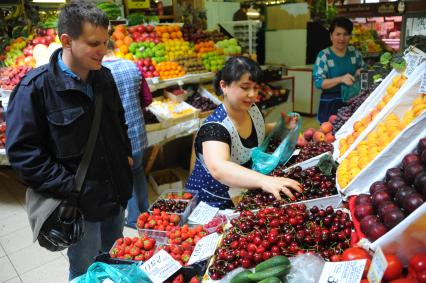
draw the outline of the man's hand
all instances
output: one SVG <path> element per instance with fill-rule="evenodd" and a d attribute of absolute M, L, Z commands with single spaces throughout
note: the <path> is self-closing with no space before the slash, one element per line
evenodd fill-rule
<path fill-rule="evenodd" d="M 132 157 L 128 157 L 128 162 L 130 167 L 134 166 L 133 165 L 133 161 Z"/>

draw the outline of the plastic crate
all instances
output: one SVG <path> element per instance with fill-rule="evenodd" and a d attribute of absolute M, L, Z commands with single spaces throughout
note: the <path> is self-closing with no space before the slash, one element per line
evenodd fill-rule
<path fill-rule="evenodd" d="M 172 214 L 179 215 L 180 219 L 180 223 L 178 224 L 182 225 L 186 222 L 189 216 L 193 209 L 194 205 L 192 200 L 178 200 L 176 201 L 182 202 L 186 202 L 187 204 L 184 211 L 181 213 L 169 212 L 165 211 L 169 214 Z M 157 201 L 153 203 L 150 207 L 148 211 L 151 212 L 153 211 L 153 207 L 154 205 L 158 200 Z"/>

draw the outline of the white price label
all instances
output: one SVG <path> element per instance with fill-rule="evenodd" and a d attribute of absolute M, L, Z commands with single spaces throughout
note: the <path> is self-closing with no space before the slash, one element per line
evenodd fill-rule
<path fill-rule="evenodd" d="M 182 267 L 179 262 L 173 259 L 170 254 L 163 250 L 161 250 L 152 257 L 142 265 L 140 266 L 141 270 L 145 272 L 151 280 L 155 283 L 159 283 L 163 282 L 177 271 Z"/>
<path fill-rule="evenodd" d="M 411 74 L 419 64 L 423 61 L 424 57 L 422 55 L 412 52 L 408 52 L 404 57 L 407 64 L 406 71 L 405 69 L 405 74 L 406 76 L 410 76 Z"/>
<path fill-rule="evenodd" d="M 418 93 L 426 93 L 426 65 L 425 68 L 422 79 L 420 87 Z"/>
<path fill-rule="evenodd" d="M 153 84 L 158 84 L 159 82 L 159 77 L 152 77 L 151 79 Z"/>
<path fill-rule="evenodd" d="M 184 84 L 182 80 L 177 80 L 177 84 L 180 86 L 183 86 Z"/>
<path fill-rule="evenodd" d="M 367 277 L 370 283 L 380 283 L 388 264 L 381 248 L 379 247 L 376 251 L 374 255 L 368 272 Z"/>
<path fill-rule="evenodd" d="M 194 249 L 188 262 L 188 265 L 201 261 L 210 257 L 214 254 L 215 251 L 218 244 L 219 239 L 219 235 L 216 233 L 214 233 L 204 237 L 198 241 Z"/>
<path fill-rule="evenodd" d="M 300 149 L 296 149 L 293 153 L 292 155 L 294 156 L 299 155 L 301 150 Z"/>
<path fill-rule="evenodd" d="M 220 208 L 216 208 L 211 206 L 206 203 L 201 201 L 194 210 L 188 218 L 189 221 L 200 224 L 206 224 L 216 215 Z"/>
<path fill-rule="evenodd" d="M 366 262 L 366 258 L 362 260 L 360 260 L 337 262 L 326 262 L 323 268 L 320 279 L 318 283 L 344 283 L 361 282 L 362 276 Z"/>

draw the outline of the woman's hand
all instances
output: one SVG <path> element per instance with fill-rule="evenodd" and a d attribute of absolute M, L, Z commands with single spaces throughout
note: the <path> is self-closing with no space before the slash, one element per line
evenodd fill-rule
<path fill-rule="evenodd" d="M 281 177 L 277 177 L 265 176 L 265 180 L 262 180 L 262 190 L 269 193 L 273 194 L 277 200 L 281 200 L 280 192 L 282 192 L 293 200 L 295 200 L 295 198 L 291 191 L 292 190 L 294 190 L 300 193 L 302 192 L 302 189 L 297 181 L 287 178 Z"/>
<path fill-rule="evenodd" d="M 345 84 L 349 86 L 351 86 L 355 81 L 355 77 L 348 73 L 340 77 L 340 82 Z"/>
<path fill-rule="evenodd" d="M 285 122 L 286 128 L 290 130 L 295 128 L 296 124 L 297 126 L 298 117 L 297 115 L 293 116 L 290 116 L 283 112 L 281 114 Z"/>

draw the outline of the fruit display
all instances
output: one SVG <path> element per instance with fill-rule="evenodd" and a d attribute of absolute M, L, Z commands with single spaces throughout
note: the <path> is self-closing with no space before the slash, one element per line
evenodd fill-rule
<path fill-rule="evenodd" d="M 168 231 L 179 224 L 181 219 L 179 215 L 166 213 L 165 211 L 161 211 L 158 209 L 153 209 L 152 213 L 145 212 L 140 214 L 138 217 L 136 225 L 138 229 L 147 229 L 163 231 Z"/>
<path fill-rule="evenodd" d="M 225 59 L 223 55 L 219 54 L 219 52 L 215 51 L 212 52 L 202 53 L 201 56 L 204 66 L 207 71 L 212 71 L 214 72 L 222 69 L 225 63 Z"/>
<path fill-rule="evenodd" d="M 166 49 L 164 44 L 162 43 L 155 44 L 154 42 L 149 42 L 143 41 L 145 42 L 131 42 L 128 49 L 129 49 L 129 53 L 132 54 L 133 58 L 136 59 L 148 59 L 156 63 L 160 63 L 161 62 L 166 61 Z"/>
<path fill-rule="evenodd" d="M 149 107 L 156 115 L 163 119 L 180 118 L 193 114 L 195 114 L 196 110 L 195 108 L 194 108 L 190 105 L 184 102 L 174 102 L 166 99 L 164 100 L 155 100 Z"/>
<path fill-rule="evenodd" d="M 187 41 L 189 41 L 195 43 L 203 42 L 211 40 L 214 42 L 217 42 L 225 39 L 225 35 L 216 30 L 212 31 L 204 31 L 200 29 L 195 28 L 193 25 L 185 23 L 182 27 L 182 31 L 183 39 Z"/>
<path fill-rule="evenodd" d="M 182 37 L 183 35 L 180 29 L 180 26 L 176 25 L 157 25 L 154 29 L 159 38 L 161 38 L 163 42 L 165 42 L 170 39 L 181 39 L 182 41 Z"/>
<path fill-rule="evenodd" d="M 356 218 L 360 223 L 361 230 L 370 241 L 375 241 L 406 218 L 410 214 L 423 204 L 426 199 L 426 137 L 420 140 L 415 153 L 411 153 L 405 156 L 402 161 L 400 167 L 390 168 L 388 169 L 384 180 L 375 182 L 370 186 L 369 194 L 361 194 L 356 197 L 355 202 L 355 207 L 353 212 Z"/>
<path fill-rule="evenodd" d="M 190 45 L 188 41 L 185 41 L 181 39 L 171 39 L 164 41 L 164 44 L 166 52 L 166 53 L 165 57 L 167 61 L 172 61 L 180 57 L 185 56 L 193 55 L 195 54 L 194 49 Z"/>
<path fill-rule="evenodd" d="M 180 66 L 182 66 L 186 74 L 192 74 L 203 73 L 207 72 L 202 61 L 198 56 L 194 54 L 195 55 L 180 56 L 173 61 L 177 62 Z"/>
<path fill-rule="evenodd" d="M 336 115 L 331 115 L 328 122 L 323 122 L 318 130 L 311 128 L 307 129 L 304 133 L 300 135 L 298 139 L 297 144 L 299 147 L 303 147 L 307 145 L 308 143 L 312 141 L 317 142 L 323 142 L 332 143 L 336 140 L 333 134 L 333 126 L 332 122 L 337 118 Z"/>
<path fill-rule="evenodd" d="M 244 193 L 243 197 L 236 207 L 236 210 L 241 211 L 250 209 L 251 210 L 270 206 L 277 207 L 290 203 L 295 202 L 308 200 L 330 196 L 338 194 L 335 184 L 335 169 L 332 169 L 331 175 L 325 175 L 318 166 L 311 167 L 304 170 L 301 167 L 297 166 L 286 171 L 282 171 L 281 168 L 277 168 L 268 175 L 279 177 L 283 177 L 290 178 L 299 182 L 303 191 L 302 193 L 297 192 L 293 192 L 294 199 L 291 199 L 283 193 L 280 194 L 282 198 L 281 200 L 277 200 L 272 194 L 259 190 L 249 190 Z"/>
<path fill-rule="evenodd" d="M 143 236 L 141 237 L 132 237 L 134 238 L 126 237 L 120 238 L 116 240 L 112 248 L 109 253 L 110 257 L 119 259 L 139 261 L 145 261 L 149 259 L 154 255 L 156 247 L 156 240 L 147 236 Z"/>
<path fill-rule="evenodd" d="M 151 209 L 151 210 L 156 209 L 169 213 L 173 213 L 182 214 L 188 206 L 189 202 L 187 201 L 171 199 L 158 199 L 152 204 Z"/>
<path fill-rule="evenodd" d="M 368 29 L 362 25 L 355 25 L 352 32 L 352 36 L 349 43 L 354 46 L 364 54 L 373 53 L 377 53 L 382 51 L 382 48 L 379 42 L 379 37 L 376 30 L 372 29 Z"/>
<path fill-rule="evenodd" d="M 222 215 L 217 215 L 211 219 L 208 223 L 203 226 L 204 230 L 209 231 L 207 232 L 212 233 L 216 232 L 220 234 L 223 232 L 223 228 L 227 221 L 227 220 L 226 216 Z"/>
<path fill-rule="evenodd" d="M 232 39 L 227 39 L 220 41 L 217 42 L 216 45 L 218 48 L 223 49 L 225 55 L 230 56 L 236 55 L 240 55 L 241 53 L 241 48 L 238 44 L 237 40 L 234 38 L 230 38 Z"/>
<path fill-rule="evenodd" d="M 5 148 L 6 138 L 6 123 L 7 122 L 3 121 L 1 122 L 0 123 L 0 148 Z M 1 121 L 1 116 L 0 119 Z M 0 108 L 1 110 L 1 106 Z"/>
<path fill-rule="evenodd" d="M 0 71 L 0 88 L 6 90 L 13 90 L 13 89 L 20 81 L 32 68 L 28 66 L 18 66 L 16 67 L 9 67 L 1 68 Z"/>
<path fill-rule="evenodd" d="M 367 137 L 356 146 L 341 163 L 337 171 L 337 180 L 341 188 L 344 189 L 361 171 L 364 168 L 396 137 L 400 134 L 402 130 L 426 109 L 426 94 L 420 94 L 419 97 L 414 100 L 410 109 L 405 112 L 402 119 L 401 119 L 394 113 L 389 114 L 384 121 L 379 123 L 374 130 L 367 135 Z M 339 143 L 345 143 L 344 138 Z"/>
<path fill-rule="evenodd" d="M 167 243 L 170 244 L 182 245 L 183 246 L 187 244 L 191 245 L 193 248 L 197 244 L 200 239 L 204 237 L 209 234 L 203 229 L 203 226 L 199 225 L 196 226 L 191 228 L 186 224 L 185 224 L 180 227 L 175 227 L 166 232 L 167 239 Z"/>
<path fill-rule="evenodd" d="M 190 200 L 194 197 L 193 193 L 184 191 L 182 192 L 168 192 L 163 194 L 158 198 L 165 199 L 177 199 Z"/>
<path fill-rule="evenodd" d="M 203 96 L 197 92 L 187 98 L 186 102 L 196 108 L 201 110 L 203 112 L 210 111 L 216 109 L 218 105 L 217 105 L 212 101 L 208 98 Z"/>
<path fill-rule="evenodd" d="M 159 123 L 159 121 L 157 117 L 148 109 L 144 108 L 143 111 L 143 115 L 145 124 L 154 124 Z"/>
<path fill-rule="evenodd" d="M 341 157 L 347 150 L 355 141 L 358 137 L 367 127 L 371 122 L 380 112 L 392 98 L 403 85 L 408 78 L 403 75 L 396 75 L 392 80 L 391 84 L 386 88 L 386 93 L 383 97 L 381 101 L 365 116 L 361 119 L 355 122 L 353 126 L 353 132 L 345 137 L 339 140 L 339 156 Z"/>
<path fill-rule="evenodd" d="M 156 64 L 149 58 L 145 58 L 147 59 L 138 59 L 134 61 L 140 72 L 143 76 L 145 78 L 159 77 L 159 73 L 155 68 L 153 64 Z"/>
<path fill-rule="evenodd" d="M 361 105 L 376 88 L 379 84 L 377 83 L 372 85 L 367 89 L 363 90 L 361 90 L 359 95 L 352 98 L 347 102 L 347 106 L 342 107 L 338 109 L 337 115 L 336 119 L 332 122 L 333 126 L 333 134 L 335 135 L 336 133 L 356 111 Z"/>
<path fill-rule="evenodd" d="M 161 39 L 157 34 L 153 25 L 137 25 L 135 26 L 131 26 L 127 28 L 127 31 L 129 35 L 134 42 L 152 42 L 156 44 L 160 43 Z M 116 35 L 114 39 L 114 33 L 112 36 L 113 41 L 114 40 L 119 40 L 124 38 L 123 36 L 117 37 Z M 121 29 L 120 27 L 120 31 L 124 34 L 123 29 L 125 29 L 123 25 Z M 116 26 L 116 30 L 117 28 L 119 26 Z"/>
<path fill-rule="evenodd" d="M 155 67 L 159 74 L 161 79 L 169 79 L 174 78 L 181 77 L 185 75 L 185 71 L 178 63 L 165 61 L 155 65 Z"/>
<path fill-rule="evenodd" d="M 285 165 L 276 169 L 281 170 L 282 170 L 292 165 L 300 163 L 304 161 L 320 155 L 327 152 L 333 152 L 333 145 L 330 143 L 324 141 L 320 142 L 310 141 L 305 146 L 299 147 L 300 151 L 297 155 L 293 155 Z"/>
<path fill-rule="evenodd" d="M 201 54 L 211 52 L 215 50 L 215 43 L 212 41 L 206 41 L 204 42 L 196 43 L 194 47 L 196 52 L 201 55 Z"/>
<path fill-rule="evenodd" d="M 185 242 L 181 245 L 169 245 L 167 244 L 159 245 L 157 251 L 164 250 L 171 255 L 173 259 L 179 262 L 182 266 L 186 266 L 191 256 L 192 252 L 194 248 L 189 242 Z"/>
<path fill-rule="evenodd" d="M 256 213 L 248 210 L 244 211 L 237 217 L 230 221 L 231 227 L 223 238 L 219 247 L 216 251 L 214 260 L 208 270 L 211 279 L 218 280 L 222 278 L 229 272 L 240 266 L 247 269 L 278 255 L 290 256 L 302 253 L 309 253 L 318 254 L 327 260 L 334 256 L 342 253 L 344 249 L 349 248 L 353 224 L 348 214 L 340 210 L 335 211 L 332 207 L 328 207 L 324 210 L 314 206 L 308 211 L 304 204 L 293 204 L 289 206 L 277 208 L 262 208 Z M 279 269 L 276 265 L 272 265 L 275 269 Z M 264 269 L 270 271 L 272 269 Z"/>

